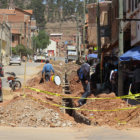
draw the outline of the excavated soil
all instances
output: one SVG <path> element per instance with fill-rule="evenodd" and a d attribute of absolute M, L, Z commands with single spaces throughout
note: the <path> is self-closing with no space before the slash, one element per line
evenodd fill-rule
<path fill-rule="evenodd" d="M 62 105 L 62 98 L 55 96 L 46 94 L 39 91 L 34 91 L 28 88 L 25 88 L 27 89 L 16 91 L 21 94 L 19 95 L 21 96 L 14 96 L 12 101 L 4 101 L 6 102 L 0 104 L 0 126 L 24 127 L 68 127 L 77 126 L 81 127 L 81 125 L 76 124 L 73 118 L 67 114 L 65 114 L 64 109 L 58 107 L 55 105 Z M 62 86 L 57 86 L 53 81 L 41 83 L 42 84 L 39 83 L 41 78 L 41 71 L 26 83 L 26 86 L 37 89 L 50 92 L 53 93 L 57 93 L 62 94 Z M 54 61 L 53 66 L 55 70 L 55 75 L 59 75 L 61 79 L 61 81 L 65 72 L 65 66 L 63 62 L 55 62 Z M 40 69 L 42 69 L 43 65 L 42 66 L 41 64 Z"/>
<path fill-rule="evenodd" d="M 0 104 L 0 126 L 6 126 L 39 127 L 65 127 L 78 126 L 72 117 L 64 113 L 64 109 L 55 105 L 63 105 L 62 98 L 58 96 L 55 96 L 43 93 L 39 91 L 34 91 L 30 89 L 24 89 L 25 95 L 22 91 L 17 91 L 21 93 L 21 96 L 15 98 L 11 101 L 6 103 Z M 120 128 L 140 127 L 140 108 L 135 109 L 118 111 L 113 111 L 121 108 L 133 107 L 125 101 L 121 99 L 107 99 L 99 100 L 95 99 L 93 100 L 87 100 L 87 103 L 77 109 L 87 109 L 82 111 L 78 110 L 75 111 L 79 113 L 90 120 L 91 120 L 91 125 L 95 125 L 102 126 L 107 125 L 111 127 Z M 77 97 L 81 97 L 83 93 L 83 88 L 81 83 L 77 83 L 78 78 L 76 72 L 79 66 L 72 63 L 67 64 L 67 66 L 62 62 L 54 62 L 53 65 L 55 70 L 55 74 L 60 76 L 62 80 L 66 71 L 67 80 L 69 81 L 71 94 L 69 96 Z M 49 92 L 54 93 L 64 94 L 61 86 L 57 86 L 52 81 L 39 84 L 41 76 L 41 72 L 35 76 L 27 82 L 26 86 L 27 86 Z M 108 94 L 100 94 L 95 98 L 103 97 L 101 98 L 112 97 L 116 97 L 114 93 Z M 79 99 L 73 99 L 73 108 Z M 94 93 L 89 97 L 95 97 Z M 113 110 L 111 111 L 100 111 L 102 110 Z M 42 69 L 43 65 L 39 68 Z M 95 110 L 93 111 L 87 111 L 89 110 Z M 83 127 L 83 125 L 79 126 Z"/>
<path fill-rule="evenodd" d="M 62 114 L 61 112 L 54 108 L 52 108 L 43 103 L 40 102 L 32 99 L 31 96 L 29 96 L 25 98 L 19 97 L 6 105 L 1 106 L 0 109 L 0 125 L 3 126 L 22 127 L 70 127 L 75 126 L 75 124 L 73 120 L 67 115 Z M 67 118 L 69 119 L 66 119 Z"/>
<path fill-rule="evenodd" d="M 127 101 L 120 99 L 108 99 L 98 100 L 92 99 L 94 100 L 87 100 L 86 104 L 78 108 L 79 109 L 86 109 L 86 111 L 85 110 L 83 111 L 78 110 L 77 112 L 81 113 L 84 116 L 90 120 L 92 125 L 97 125 L 102 126 L 106 125 L 117 128 L 125 128 L 140 127 L 140 108 L 127 110 L 115 111 L 114 110 L 124 108 L 134 107 L 133 106 L 127 103 Z M 83 89 L 81 83 L 78 83 L 76 82 L 78 78 L 75 73 L 74 75 L 73 73 L 73 78 L 71 77 L 70 83 L 70 87 L 72 92 L 71 96 L 77 97 L 81 97 L 83 93 Z M 90 98 L 112 98 L 116 97 L 114 93 L 106 94 L 105 93 L 103 94 L 98 95 L 95 97 L 93 92 L 89 97 Z M 73 99 L 75 105 L 77 101 L 79 100 L 77 99 Z M 99 111 L 101 110 L 111 110 L 113 111 Z M 98 110 L 96 111 L 87 111 L 88 110 Z"/>

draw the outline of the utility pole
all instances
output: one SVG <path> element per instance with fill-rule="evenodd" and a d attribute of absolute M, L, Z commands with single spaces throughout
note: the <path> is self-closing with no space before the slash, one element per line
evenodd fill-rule
<path fill-rule="evenodd" d="M 77 30 L 77 36 L 76 34 L 77 38 L 76 40 L 77 42 L 76 41 L 77 48 L 77 61 L 79 64 L 79 25 L 78 12 L 76 18 Z"/>
<path fill-rule="evenodd" d="M 2 39 L 3 27 L 3 23 L 1 23 L 1 36 L 0 49 L 0 63 L 2 63 L 2 45 L 3 47 L 2 43 Z"/>
<path fill-rule="evenodd" d="M 97 16 L 97 38 L 98 52 L 98 58 L 100 63 L 101 59 L 101 41 L 100 28 L 100 9 L 99 0 L 97 0 L 96 5 L 97 10 L 96 8 L 97 14 L 96 12 Z"/>
<path fill-rule="evenodd" d="M 99 0 L 97 0 L 96 3 L 96 10 L 97 14 L 96 12 L 97 18 L 97 40 L 98 52 L 98 56 L 100 67 L 100 77 L 101 85 L 103 81 L 102 76 L 103 69 L 101 68 L 103 68 L 102 65 L 102 61 L 101 48 L 101 41 L 100 28 L 100 9 Z"/>
<path fill-rule="evenodd" d="M 124 45 L 123 35 L 124 37 L 123 30 L 123 19 L 122 21 L 123 17 L 123 0 L 119 0 L 119 20 L 120 18 L 119 23 L 119 50 L 118 59 L 119 59 L 121 55 L 122 55 L 124 50 L 122 49 L 124 49 L 123 45 Z M 120 66 L 120 60 L 117 61 L 119 61 L 118 66 L 118 94 L 119 96 L 123 95 L 123 77 L 122 70 Z"/>
<path fill-rule="evenodd" d="M 86 7 L 86 0 L 83 0 L 83 44 L 84 54 L 85 56 L 85 18 L 86 10 L 85 12 L 86 8 L 85 5 Z M 84 60 L 85 62 L 85 59 Z"/>

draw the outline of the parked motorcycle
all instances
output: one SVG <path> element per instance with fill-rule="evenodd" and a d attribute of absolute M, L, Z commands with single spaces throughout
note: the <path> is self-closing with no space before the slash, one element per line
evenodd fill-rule
<path fill-rule="evenodd" d="M 14 91 L 20 89 L 21 87 L 21 83 L 18 79 L 17 81 L 18 77 L 15 76 L 17 75 L 13 72 L 7 72 L 7 74 L 11 75 L 7 77 L 7 82 L 9 83 L 9 87 Z"/>

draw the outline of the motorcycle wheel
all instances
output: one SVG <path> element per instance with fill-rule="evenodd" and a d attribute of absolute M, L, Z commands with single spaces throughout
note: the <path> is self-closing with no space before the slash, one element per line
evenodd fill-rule
<path fill-rule="evenodd" d="M 15 81 L 14 84 L 14 89 L 12 90 L 17 90 L 21 88 L 21 82 L 19 81 Z"/>

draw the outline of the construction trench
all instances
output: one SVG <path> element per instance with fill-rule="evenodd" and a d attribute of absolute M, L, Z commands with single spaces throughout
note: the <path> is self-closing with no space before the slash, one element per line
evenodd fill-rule
<path fill-rule="evenodd" d="M 89 125 L 91 124 L 91 121 L 81 114 L 76 111 L 77 110 L 69 109 L 64 109 L 64 114 L 66 112 L 68 114 L 73 117 L 76 122 L 79 123 L 83 123 Z M 64 82 L 63 86 L 63 90 L 64 94 L 72 95 L 71 94 L 69 83 L 67 77 L 67 73 L 65 72 L 63 79 L 63 84 Z M 74 108 L 74 104 L 72 99 L 70 98 L 63 98 L 62 101 L 62 105 L 66 106 L 64 107 Z"/>
<path fill-rule="evenodd" d="M 43 65 L 39 67 L 40 72 L 35 75 L 27 81 L 27 85 L 32 88 L 36 89 L 38 90 L 25 89 L 25 95 L 22 90 L 11 93 L 13 96 L 13 98 L 9 100 L 4 100 L 4 102 L 0 104 L 0 126 L 21 127 L 83 127 L 87 125 L 96 126 L 108 126 L 120 129 L 123 129 L 136 127 L 140 127 L 140 110 L 139 106 L 134 106 L 129 104 L 125 101 L 121 99 L 117 99 L 114 93 L 107 94 L 103 93 L 95 96 L 93 92 L 88 98 L 96 98 L 92 100 L 90 99 L 84 105 L 75 110 L 70 109 L 66 109 L 62 106 L 74 108 L 78 100 L 79 99 L 63 98 L 65 93 L 66 96 L 77 97 L 81 97 L 84 91 L 81 83 L 77 83 L 78 78 L 76 72 L 79 66 L 73 63 L 66 64 L 61 62 L 52 62 L 55 70 L 55 73 L 61 77 L 61 86 L 57 86 L 53 81 L 47 82 L 40 84 L 39 83 L 41 75 L 41 72 Z M 55 96 L 56 93 L 61 96 Z M 104 98 L 101 100 L 97 99 L 99 98 Z M 53 95 L 49 94 L 53 92 Z M 107 99 L 109 98 L 115 98 L 113 99 Z M 7 93 L 3 95 L 6 96 Z"/>

